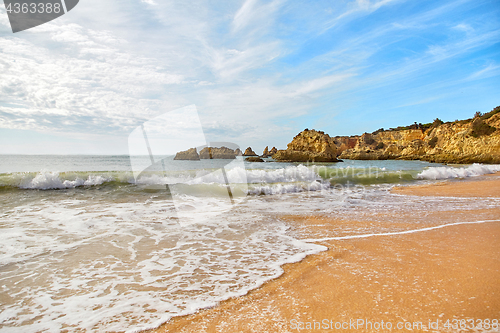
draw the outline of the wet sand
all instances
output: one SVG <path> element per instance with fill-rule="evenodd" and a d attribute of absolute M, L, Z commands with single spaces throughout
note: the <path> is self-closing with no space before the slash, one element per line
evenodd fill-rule
<path fill-rule="evenodd" d="M 406 219 L 421 220 L 417 228 L 433 227 L 436 220 L 457 220 L 470 222 L 488 220 L 492 222 L 455 225 L 415 233 L 315 242 L 329 247 L 327 251 L 310 256 L 298 263 L 285 265 L 283 275 L 244 296 L 225 301 L 215 308 L 202 310 L 195 314 L 173 319 L 154 332 L 287 332 L 354 331 L 368 332 L 375 331 L 377 326 L 391 324 L 393 331 L 405 331 L 396 325 L 412 325 L 413 331 L 457 331 L 458 327 L 443 327 L 446 322 L 460 324 L 453 319 L 464 320 L 462 324 L 476 327 L 486 319 L 500 319 L 500 220 L 500 210 L 500 206 L 491 209 L 435 212 L 421 216 L 408 212 L 397 220 Z M 395 189 L 395 193 L 409 195 L 469 196 L 477 201 L 482 197 L 500 197 L 500 177 L 493 177 Z M 368 219 L 353 221 L 315 216 L 305 217 L 291 216 L 286 218 L 294 230 L 309 230 L 307 237 L 317 238 L 328 230 L 340 230 L 351 223 L 366 224 L 367 228 L 376 223 Z M 387 215 L 386 230 L 406 230 L 396 220 Z"/>
<path fill-rule="evenodd" d="M 500 187 L 498 181 L 500 178 L 500 173 L 495 174 L 465 180 L 451 181 L 445 181 L 435 184 L 418 186 L 404 187 L 399 187 L 392 190 L 395 193 L 407 195 L 430 196 L 470 197 L 500 197 Z"/>

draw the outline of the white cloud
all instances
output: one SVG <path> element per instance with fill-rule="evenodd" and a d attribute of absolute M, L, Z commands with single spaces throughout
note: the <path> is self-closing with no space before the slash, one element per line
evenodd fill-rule
<path fill-rule="evenodd" d="M 270 43 L 264 43 L 254 47 L 249 47 L 241 51 L 233 49 L 221 49 L 223 50 L 212 49 L 210 53 L 211 57 L 211 61 L 210 66 L 216 76 L 225 79 L 233 79 L 243 72 L 264 66 L 280 55 L 280 48 L 278 42 L 272 42 Z"/>
<path fill-rule="evenodd" d="M 454 26 L 453 28 L 457 30 L 462 31 L 466 33 L 470 33 L 474 32 L 474 28 L 469 25 L 470 24 L 461 23 L 459 24 Z"/>
<path fill-rule="evenodd" d="M 246 0 L 238 11 L 235 15 L 233 21 L 233 29 L 236 31 L 240 29 L 249 23 L 254 13 L 254 11 L 256 4 L 258 0 Z"/>
<path fill-rule="evenodd" d="M 158 5 L 154 0 L 141 0 L 141 2 L 146 3 L 146 4 L 155 6 Z"/>
<path fill-rule="evenodd" d="M 15 37 L 0 39 L 0 47 L 3 51 L 0 61 L 2 72 L 0 83 L 0 99 L 24 106 L 13 108 L 0 105 L 0 111 L 11 116 L 22 117 L 29 114 L 52 117 L 56 114 L 59 116 L 88 117 L 94 118 L 95 123 L 86 124 L 94 127 L 96 131 L 106 131 L 108 124 L 126 128 L 130 121 L 123 118 L 138 119 L 145 108 L 155 109 L 158 113 L 165 104 L 162 100 L 147 98 L 150 93 L 162 94 L 165 86 L 182 84 L 184 79 L 181 73 L 169 73 L 153 59 L 136 57 L 115 47 L 121 43 L 120 39 L 114 37 L 108 32 L 96 32 L 74 24 L 56 27 L 49 24 L 45 28 L 52 40 L 63 47 L 62 51 L 55 51 L 45 46 Z M 47 125 L 41 124 L 37 127 L 37 123 L 30 120 L 25 122 L 28 128 L 45 130 Z M 6 127 L 19 128 L 19 123 L 4 120 L 2 126 Z M 59 122 L 65 127 L 74 125 L 74 122 Z"/>
<path fill-rule="evenodd" d="M 381 0 L 377 1 L 367 0 L 357 0 L 355 1 L 351 1 L 347 3 L 347 6 L 344 11 L 339 14 L 333 19 L 328 21 L 324 26 L 322 33 L 336 26 L 340 23 L 345 21 L 356 17 L 360 15 L 365 15 L 373 12 L 386 5 L 396 2 L 405 0 Z"/>
<path fill-rule="evenodd" d="M 234 16 L 232 23 L 233 33 L 238 32 L 243 29 L 249 27 L 254 30 L 261 30 L 269 26 L 273 22 L 274 14 L 285 2 L 285 0 L 274 0 L 267 3 L 262 3 L 258 0 L 245 0 L 243 4 Z"/>
<path fill-rule="evenodd" d="M 467 79 L 472 80 L 496 76 L 500 75 L 500 65 L 494 63 L 490 63 L 488 66 L 471 74 Z"/>
<path fill-rule="evenodd" d="M 450 1 L 410 15 L 385 16 L 377 23 L 366 26 L 352 23 L 383 8 L 403 4 L 405 0 L 358 0 L 343 2 L 289 2 L 282 0 L 246 0 L 208 3 L 202 0 L 188 2 L 143 0 L 130 2 L 87 0 L 63 17 L 20 34 L 8 34 L 6 15 L 0 11 L 0 95 L 0 127 L 45 131 L 125 135 L 139 124 L 165 112 L 195 103 L 210 140 L 272 144 L 268 138 L 278 135 L 288 140 L 293 129 L 289 124 L 296 119 L 322 108 L 342 109 L 334 101 L 360 91 L 368 91 L 377 87 L 411 81 L 438 63 L 492 45 L 500 36 L 500 31 L 475 25 L 473 20 L 454 20 L 444 23 L 439 19 L 469 0 Z M 498 72 L 497 64 L 485 61 L 485 67 L 470 75 L 470 79 L 488 77 Z M 426 31 L 448 33 L 450 38 L 427 39 Z M 347 33 L 327 29 L 346 26 Z M 413 99 L 408 97 L 397 104 L 412 103 Z M 413 41 L 422 46 L 420 50 L 413 48 Z M 425 95 L 416 102 L 430 100 Z M 331 104 L 325 106 L 323 99 L 329 99 Z M 391 55 L 379 62 L 387 54 Z"/>

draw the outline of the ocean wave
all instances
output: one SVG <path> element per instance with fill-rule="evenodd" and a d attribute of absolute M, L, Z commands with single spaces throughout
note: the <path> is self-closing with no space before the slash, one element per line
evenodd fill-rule
<path fill-rule="evenodd" d="M 227 170 L 225 175 L 218 169 L 188 170 L 184 171 L 164 173 L 160 172 L 143 172 L 135 181 L 131 172 L 123 172 L 117 171 L 111 172 L 54 172 L 44 171 L 36 173 L 29 172 L 4 174 L 0 175 L 0 187 L 13 187 L 21 189 L 34 189 L 43 190 L 66 189 L 88 186 L 97 186 L 112 182 L 124 185 L 156 185 L 179 184 L 195 185 L 206 184 L 226 184 L 226 177 L 229 183 L 238 184 L 266 184 L 304 182 L 309 183 L 322 179 L 313 169 L 300 165 L 278 169 L 246 169 L 238 167 Z"/>
<path fill-rule="evenodd" d="M 120 182 L 129 183 L 132 178 L 131 172 L 127 175 L 116 172 L 102 173 L 94 173 L 82 172 L 76 173 L 72 172 L 64 173 L 43 171 L 38 173 L 28 172 L 4 174 L 0 175 L 0 187 L 4 189 L 15 188 L 33 190 L 47 190 L 70 189 L 80 187 L 97 186 L 112 182 Z"/>
<path fill-rule="evenodd" d="M 144 172 L 135 180 L 132 172 L 124 171 L 78 172 L 54 172 L 44 171 L 36 173 L 31 172 L 0 174 L 0 190 L 18 189 L 35 190 L 49 190 L 72 189 L 82 187 L 115 186 L 146 186 L 180 184 L 191 186 L 195 189 L 201 185 L 226 186 L 226 179 L 231 184 L 240 184 L 241 188 L 248 186 L 248 194 L 273 194 L 323 190 L 329 186 L 350 184 L 371 185 L 385 183 L 393 184 L 418 180 L 432 180 L 473 177 L 500 171 L 500 165 L 490 165 L 475 164 L 465 167 L 431 167 L 420 172 L 416 170 L 385 170 L 385 168 L 329 168 L 322 166 L 308 166 L 300 165 L 277 169 L 248 169 L 237 167 L 228 169 L 224 175 L 220 169 L 187 170 L 172 172 Z"/>
<path fill-rule="evenodd" d="M 314 169 L 323 180 L 328 180 L 333 185 L 339 184 L 343 185 L 352 184 L 366 185 L 383 184 L 390 184 L 415 181 L 418 170 L 388 170 L 384 167 L 374 167 L 372 166 L 363 168 L 359 167 L 351 167 L 349 166 L 341 168 L 330 168 L 322 166 L 320 167 L 315 167 Z"/>
<path fill-rule="evenodd" d="M 90 175 L 85 179 L 78 178 L 74 180 L 61 180 L 58 173 L 40 173 L 32 179 L 28 181 L 23 182 L 20 186 L 20 188 L 25 189 L 41 189 L 45 190 L 50 189 L 62 189 L 73 188 L 81 186 L 91 186 L 100 185 L 105 182 L 109 182 L 110 178 L 105 177 L 98 175 Z"/>
<path fill-rule="evenodd" d="M 492 165 L 474 164 L 470 166 L 457 168 L 458 167 L 431 167 L 419 173 L 416 178 L 418 179 L 435 180 L 444 179 L 459 178 L 463 178 L 479 176 L 487 174 L 491 174 L 500 171 L 500 165 Z"/>

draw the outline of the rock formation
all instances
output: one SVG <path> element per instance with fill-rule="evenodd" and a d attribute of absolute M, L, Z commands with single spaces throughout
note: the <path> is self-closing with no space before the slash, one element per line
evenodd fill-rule
<path fill-rule="evenodd" d="M 366 133 L 361 136 L 348 138 L 356 142 L 353 147 L 352 142 L 347 143 L 346 139 L 341 140 L 334 138 L 341 158 L 350 159 L 390 159 L 423 160 L 431 162 L 448 163 L 500 163 L 500 106 L 485 115 L 477 114 L 473 119 L 444 123 L 437 118 L 432 124 L 420 124 L 393 130 L 379 130 L 371 134 Z"/>
<path fill-rule="evenodd" d="M 238 148 L 236 148 L 235 153 L 236 156 L 242 156 L 242 153 L 240 149 Z"/>
<path fill-rule="evenodd" d="M 213 147 L 204 147 L 200 152 L 200 159 L 235 159 L 236 153 L 232 149 L 225 147 L 219 147 L 221 148 Z"/>
<path fill-rule="evenodd" d="M 246 161 L 251 162 L 263 162 L 265 161 L 261 158 L 257 156 L 253 156 L 245 158 Z"/>
<path fill-rule="evenodd" d="M 191 148 L 185 151 L 178 152 L 174 158 L 174 160 L 200 160 L 200 158 L 195 148 Z"/>
<path fill-rule="evenodd" d="M 243 155 L 244 156 L 258 156 L 252 149 L 251 147 L 248 147 L 245 151 Z"/>
<path fill-rule="evenodd" d="M 266 158 L 271 156 L 268 149 L 268 146 L 266 146 L 261 156 L 261 157 Z"/>
<path fill-rule="evenodd" d="M 475 117 L 470 119 L 444 123 L 438 119 L 428 124 L 418 124 L 386 130 L 380 129 L 372 133 L 367 133 L 357 136 L 342 136 L 332 137 L 320 131 L 306 129 L 295 137 L 288 145 L 286 150 L 280 150 L 273 154 L 273 149 L 269 152 L 276 161 L 313 162 L 332 162 L 337 161 L 337 157 L 343 159 L 376 160 L 394 159 L 415 160 L 444 163 L 500 163 L 500 106 L 485 114 L 476 113 Z"/>
<path fill-rule="evenodd" d="M 293 138 L 291 143 L 288 144 L 286 150 L 278 150 L 273 156 L 274 159 L 278 161 L 305 162 L 338 162 L 337 155 L 337 148 L 334 140 L 329 135 L 319 131 L 306 129 Z"/>
<path fill-rule="evenodd" d="M 272 157 L 275 153 L 276 155 L 277 151 L 276 147 L 274 147 L 270 150 L 269 155 Z"/>

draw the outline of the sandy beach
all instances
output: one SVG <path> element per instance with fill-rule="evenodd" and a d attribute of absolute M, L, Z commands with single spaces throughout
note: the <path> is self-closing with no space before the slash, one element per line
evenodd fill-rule
<path fill-rule="evenodd" d="M 486 329 L 500 318 L 500 224 L 500 208 L 495 206 L 490 209 L 437 211 L 421 214 L 407 212 L 368 217 L 353 221 L 353 216 L 336 218 L 317 216 L 289 216 L 284 218 L 294 230 L 322 245 L 329 250 L 308 257 L 299 263 L 284 265 L 284 275 L 243 296 L 227 300 L 214 308 L 202 310 L 192 315 L 175 318 L 153 332 L 236 332 L 357 331 L 368 332 L 382 329 L 398 331 L 437 331 L 441 332 L 462 330 L 469 331 Z M 497 174 L 464 181 L 449 181 L 430 185 L 395 188 L 392 193 L 416 196 L 457 196 L 479 201 L 481 197 L 500 198 L 500 178 Z M 379 234 L 363 238 L 331 239 L 330 234 L 333 229 L 336 237 L 344 235 L 339 232 L 355 222 L 358 228 L 364 223 L 368 227 L 383 220 Z M 453 220 L 468 223 L 451 225 Z M 418 229 L 422 231 L 410 233 L 405 232 Z"/>

